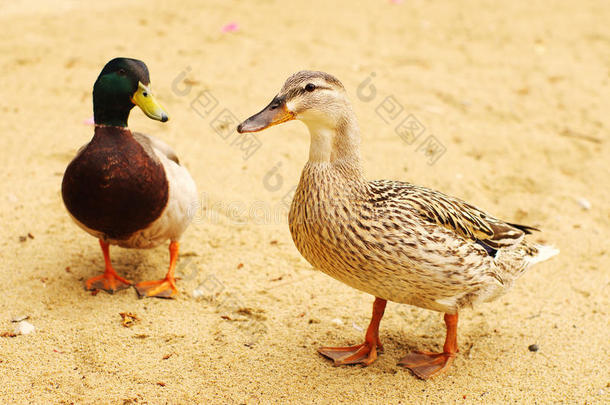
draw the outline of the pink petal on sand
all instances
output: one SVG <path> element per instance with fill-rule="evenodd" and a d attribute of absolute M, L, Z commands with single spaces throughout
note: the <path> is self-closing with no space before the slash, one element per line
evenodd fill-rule
<path fill-rule="evenodd" d="M 236 22 L 231 22 L 223 26 L 221 30 L 223 33 L 234 32 L 239 30 L 239 24 Z"/>
<path fill-rule="evenodd" d="M 83 121 L 83 124 L 86 125 L 94 125 L 95 123 L 94 118 L 92 115 L 91 117 Z"/>

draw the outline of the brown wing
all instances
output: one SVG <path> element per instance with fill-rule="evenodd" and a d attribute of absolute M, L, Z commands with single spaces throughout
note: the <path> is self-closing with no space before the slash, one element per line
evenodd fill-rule
<path fill-rule="evenodd" d="M 463 237 L 476 242 L 480 242 L 493 249 L 497 249 L 513 245 L 521 241 L 523 236 L 536 228 L 504 222 L 485 213 L 472 205 L 461 200 L 427 188 L 417 186 L 407 183 L 391 181 L 375 181 L 370 183 L 374 193 L 384 195 L 388 198 L 408 204 L 425 219 L 443 226 L 457 233 Z"/>

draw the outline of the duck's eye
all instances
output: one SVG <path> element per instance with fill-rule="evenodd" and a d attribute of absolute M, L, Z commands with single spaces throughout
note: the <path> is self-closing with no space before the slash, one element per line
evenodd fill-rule
<path fill-rule="evenodd" d="M 145 97 L 149 96 L 148 95 L 148 94 L 146 91 L 141 94 Z"/>
<path fill-rule="evenodd" d="M 125 76 L 126 74 L 126 73 L 125 69 L 119 69 L 117 73 L 120 76 Z"/>
<path fill-rule="evenodd" d="M 305 86 L 305 90 L 309 92 L 315 91 L 316 87 L 314 84 L 310 83 L 309 83 Z"/>

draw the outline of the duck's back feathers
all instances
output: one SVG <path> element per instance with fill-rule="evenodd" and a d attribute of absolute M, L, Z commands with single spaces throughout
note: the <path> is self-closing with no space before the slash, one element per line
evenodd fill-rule
<path fill-rule="evenodd" d="M 110 238 L 119 240 L 127 238 L 135 232 L 145 228 L 159 218 L 168 203 L 169 189 L 164 168 L 150 146 L 135 139 L 129 129 L 109 126 L 96 126 L 95 134 L 91 142 L 82 149 L 66 170 L 62 185 L 62 195 L 66 206 L 71 215 L 80 223 L 90 229 L 101 233 Z"/>

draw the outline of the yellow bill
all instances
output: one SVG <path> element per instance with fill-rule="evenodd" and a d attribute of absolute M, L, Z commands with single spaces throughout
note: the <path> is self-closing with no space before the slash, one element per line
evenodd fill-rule
<path fill-rule="evenodd" d="M 148 87 L 139 82 L 138 85 L 138 90 L 134 94 L 131 99 L 134 104 L 141 108 L 141 109 L 149 118 L 157 120 L 164 122 L 168 121 L 169 118 L 167 114 L 163 109 L 157 102 L 150 91 Z"/>

